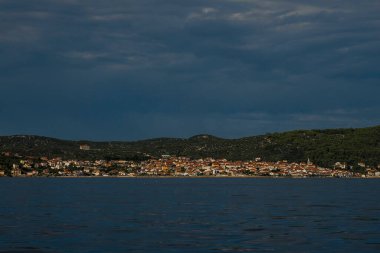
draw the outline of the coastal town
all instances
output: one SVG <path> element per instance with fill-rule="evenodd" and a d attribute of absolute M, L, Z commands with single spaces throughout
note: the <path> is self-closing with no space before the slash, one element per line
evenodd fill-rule
<path fill-rule="evenodd" d="M 362 178 L 369 177 L 380 177 L 379 164 L 378 168 L 369 168 L 363 163 L 358 163 L 363 169 L 361 173 L 350 170 L 344 162 L 336 162 L 333 168 L 325 168 L 317 166 L 310 160 L 299 163 L 284 161 L 270 162 L 264 161 L 259 157 L 249 161 L 229 161 L 225 159 L 215 159 L 211 158 L 197 159 L 192 159 L 185 157 L 179 157 L 168 155 L 141 161 L 115 160 L 96 160 L 92 161 L 78 160 L 66 160 L 59 157 L 52 158 L 44 157 L 23 157 L 17 154 L 12 154 L 8 151 L 1 154 L 6 157 L 14 157 L 18 158 L 8 167 L 0 166 L 0 176 L 19 177 L 292 177 L 296 178 L 317 177 L 334 177 L 345 178 L 358 177 Z"/>

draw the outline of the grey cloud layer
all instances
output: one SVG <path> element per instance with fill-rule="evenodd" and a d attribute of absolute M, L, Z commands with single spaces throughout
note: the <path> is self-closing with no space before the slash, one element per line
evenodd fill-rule
<path fill-rule="evenodd" d="M 300 128 L 364 126 L 379 123 L 380 103 L 376 97 L 380 92 L 380 3 L 376 1 L 303 1 L 220 0 L 168 1 L 74 1 L 51 1 L 1 0 L 0 7 L 2 21 L 0 25 L 0 93 L 9 95 L 0 103 L 2 120 L 0 133 L 6 134 L 28 132 L 72 138 L 131 139 L 159 136 L 184 136 L 204 132 L 230 137 Z M 13 117 L 19 113 L 35 116 Z M 100 119 L 109 123 L 97 123 Z"/>

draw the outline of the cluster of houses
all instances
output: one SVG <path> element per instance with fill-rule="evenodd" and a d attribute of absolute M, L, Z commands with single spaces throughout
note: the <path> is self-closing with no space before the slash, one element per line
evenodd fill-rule
<path fill-rule="evenodd" d="M 0 176 L 26 177 L 47 176 L 80 177 L 85 176 L 104 177 L 108 176 L 129 177 L 145 176 L 210 177 L 241 177 L 246 176 L 293 177 L 380 177 L 380 172 L 373 168 L 365 168 L 366 173 L 356 173 L 346 168 L 344 163 L 336 163 L 334 169 L 320 167 L 314 164 L 309 160 L 304 163 L 295 163 L 286 161 L 270 162 L 263 161 L 259 158 L 249 161 L 228 161 L 225 159 L 217 159 L 209 158 L 196 160 L 185 157 L 177 157 L 165 155 L 160 158 L 151 159 L 144 161 L 137 161 L 115 160 L 108 161 L 104 160 L 87 161 L 75 160 L 64 160 L 60 157 L 51 159 L 44 157 L 35 158 L 33 157 L 20 157 L 17 163 L 13 163 L 11 168 L 0 168 Z"/>

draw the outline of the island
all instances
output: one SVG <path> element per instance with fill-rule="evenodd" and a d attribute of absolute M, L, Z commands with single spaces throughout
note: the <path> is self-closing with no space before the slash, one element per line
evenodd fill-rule
<path fill-rule="evenodd" d="M 380 177 L 380 126 L 366 128 L 348 129 L 301 130 L 280 133 L 271 133 L 263 135 L 233 139 L 221 138 L 206 134 L 202 134 L 186 138 L 160 138 L 137 141 L 88 141 L 84 140 L 72 141 L 40 136 L 26 135 L 0 136 L 0 176 L 21 177 L 53 176 L 58 177 L 105 177 L 109 176 L 120 177 L 229 177 L 341 177 L 345 178 L 356 177 Z"/>

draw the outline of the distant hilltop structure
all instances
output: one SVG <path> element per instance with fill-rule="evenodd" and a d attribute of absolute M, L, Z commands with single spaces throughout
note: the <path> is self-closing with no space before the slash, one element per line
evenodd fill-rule
<path fill-rule="evenodd" d="M 90 146 L 86 144 L 82 144 L 79 146 L 80 150 L 82 150 L 86 151 L 90 150 Z"/>

